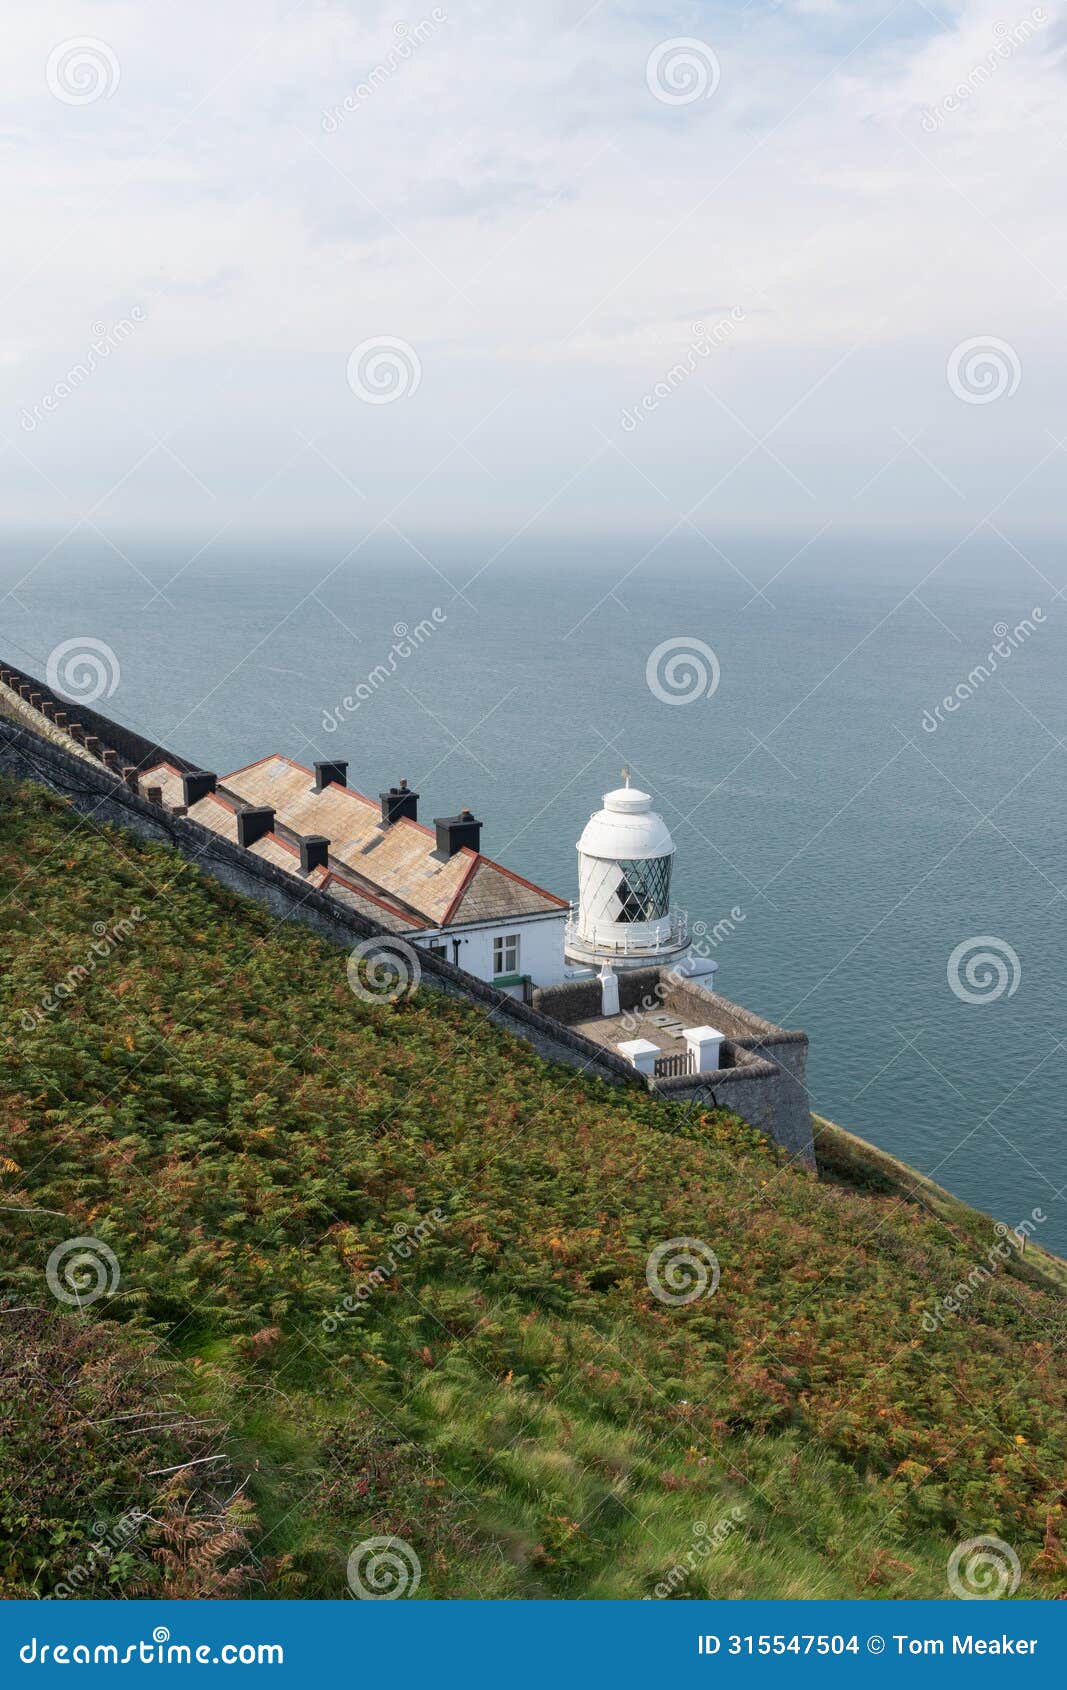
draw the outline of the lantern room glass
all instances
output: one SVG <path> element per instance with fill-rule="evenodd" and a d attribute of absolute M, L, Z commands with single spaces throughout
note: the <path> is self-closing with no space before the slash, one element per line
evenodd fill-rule
<path fill-rule="evenodd" d="M 672 856 L 623 861 L 619 864 L 623 876 L 615 890 L 621 906 L 617 920 L 628 923 L 657 921 L 668 916 Z"/>

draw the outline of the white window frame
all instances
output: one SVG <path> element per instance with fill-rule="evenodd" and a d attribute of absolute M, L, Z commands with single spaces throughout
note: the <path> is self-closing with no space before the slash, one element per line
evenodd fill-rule
<path fill-rule="evenodd" d="M 520 973 L 521 941 L 520 932 L 493 935 L 493 979 Z"/>

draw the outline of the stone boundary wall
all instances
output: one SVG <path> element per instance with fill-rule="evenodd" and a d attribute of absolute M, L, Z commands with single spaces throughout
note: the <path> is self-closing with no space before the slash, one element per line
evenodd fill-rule
<path fill-rule="evenodd" d="M 691 1025 L 712 1024 L 724 1034 L 723 1065 L 716 1073 L 649 1080 L 649 1087 L 655 1094 L 676 1102 L 695 1100 L 729 1109 L 765 1133 L 806 1166 L 815 1167 L 812 1124 L 806 1086 L 807 1034 L 786 1030 L 668 968 L 654 967 L 618 973 L 621 1014 L 663 1007 Z M 533 1008 L 569 1026 L 600 1015 L 600 986 L 594 978 L 533 991 Z"/>
<path fill-rule="evenodd" d="M 665 1006 L 695 1024 L 706 1023 L 717 1027 L 726 1035 L 735 1057 L 735 1065 L 710 1076 L 681 1077 L 654 1082 L 656 1091 L 671 1099 L 702 1096 L 713 1090 L 716 1100 L 771 1136 L 792 1155 L 806 1165 L 815 1168 L 813 1129 L 806 1085 L 807 1035 L 800 1031 L 783 1029 L 693 981 L 678 982 L 669 969 L 664 971 Z"/>
<path fill-rule="evenodd" d="M 531 1000 L 534 1008 L 538 1008 L 569 1027 L 601 1015 L 601 989 L 597 979 L 593 977 L 542 988 L 534 988 Z M 620 972 L 617 976 L 619 989 L 620 1009 L 623 1013 L 637 1009 L 647 1000 L 655 1002 L 661 969 L 651 968 Z"/>
<path fill-rule="evenodd" d="M 362 938 L 379 937 L 395 946 L 398 938 L 393 933 L 186 817 L 177 816 L 137 795 L 102 765 L 71 752 L 0 713 L 0 770 L 12 778 L 45 784 L 98 824 L 110 824 L 157 843 L 170 844 L 194 865 L 234 891 L 264 903 L 279 920 L 300 922 L 329 942 L 350 951 Z M 418 951 L 423 985 L 472 1002 L 505 1030 L 533 1045 L 544 1058 L 575 1067 L 616 1084 L 643 1086 L 635 1071 L 623 1060 L 427 951 Z"/>
<path fill-rule="evenodd" d="M 141 768 L 148 768 L 161 761 L 168 761 L 182 772 L 193 772 L 199 767 L 182 756 L 156 744 L 119 723 L 112 721 L 91 708 L 55 692 L 34 676 L 22 671 L 6 661 L 1 667 L 21 683 L 67 714 L 71 720 L 80 722 L 88 732 L 119 753 L 121 762 Z M 62 730 L 53 730 L 60 733 L 61 743 L 71 743 Z M 42 729 L 33 724 L 33 731 L 41 733 Z M 27 706 L 33 716 L 39 713 Z M 45 726 L 51 726 L 44 717 Z"/>
<path fill-rule="evenodd" d="M 43 715 L 0 679 L 0 713 L 67 752 L 91 764 L 95 764 L 97 760 L 61 729 Z"/>

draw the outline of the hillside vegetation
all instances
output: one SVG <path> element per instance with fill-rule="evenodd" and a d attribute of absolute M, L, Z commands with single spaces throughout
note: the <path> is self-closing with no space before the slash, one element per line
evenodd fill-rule
<path fill-rule="evenodd" d="M 1059 1536 L 1067 1465 L 1062 1296 L 1036 1249 L 1015 1253 L 932 1332 L 922 1319 L 999 1242 L 991 1223 L 958 1205 L 945 1213 L 852 1163 L 842 1135 L 822 1181 L 782 1166 L 774 1149 L 735 1117 L 685 1112 L 546 1063 L 469 1007 L 425 990 L 399 1004 L 365 1002 L 349 988 L 344 954 L 221 889 L 168 850 L 98 828 L 38 789 L 0 782 L 0 945 L 2 953 L 0 1404 L 0 1595 L 51 1594 L 100 1533 L 133 1511 L 140 1522 L 130 1546 L 96 1560 L 80 1593 L 346 1596 L 349 1554 L 369 1537 L 397 1536 L 418 1556 L 421 1597 L 945 1596 L 947 1559 L 960 1541 L 992 1533 L 1019 1555 L 1022 1595 L 1056 1595 L 1066 1585 Z M 687 1303 L 663 1303 L 645 1280 L 650 1251 L 680 1237 L 702 1240 L 721 1264 L 717 1290 Z M 95 1240 L 106 1294 L 66 1303 L 50 1289 L 45 1264 L 69 1239 Z"/>

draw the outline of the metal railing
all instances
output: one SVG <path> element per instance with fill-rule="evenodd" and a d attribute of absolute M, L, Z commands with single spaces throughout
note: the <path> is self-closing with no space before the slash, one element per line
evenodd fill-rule
<path fill-rule="evenodd" d="M 620 933 L 618 925 L 593 924 L 583 927 L 580 922 L 577 910 L 573 905 L 565 929 L 565 944 L 568 949 L 575 948 L 599 953 L 629 957 L 658 954 L 664 950 L 684 947 L 688 942 L 688 915 L 686 911 L 673 910 L 657 924 L 657 936 L 651 940 L 624 931 Z"/>

